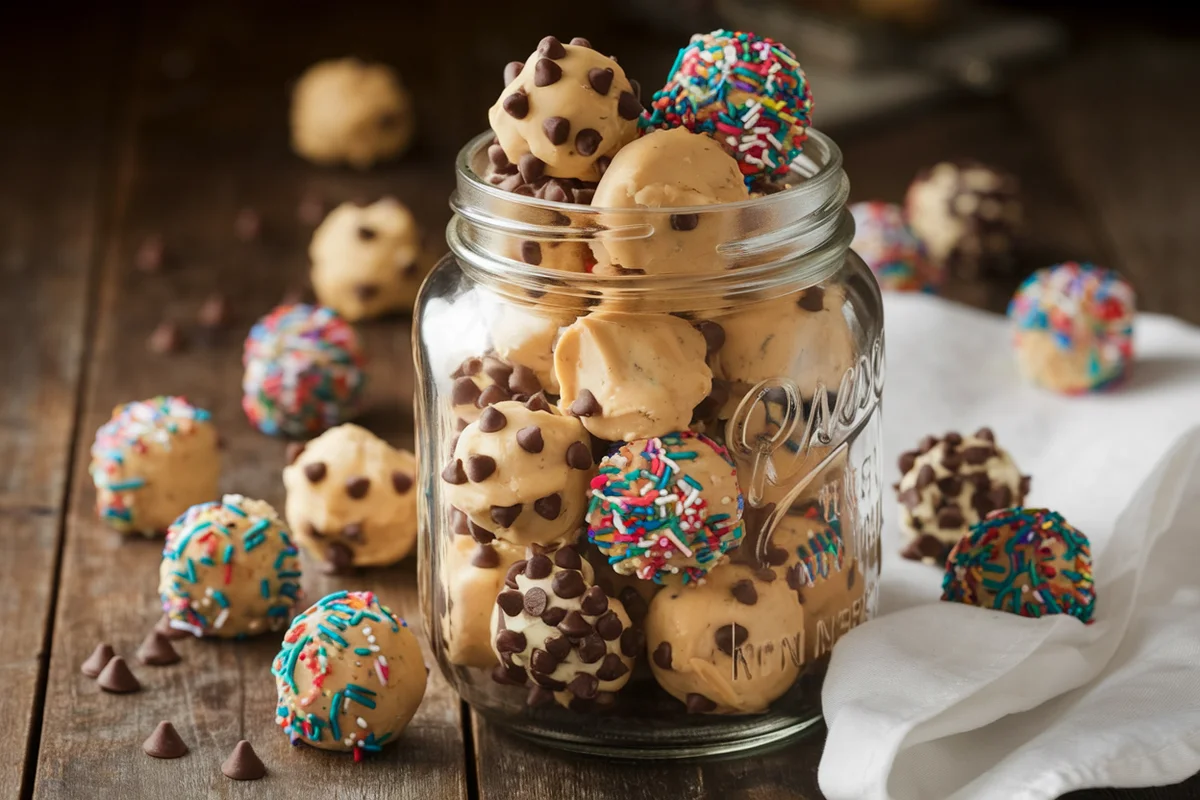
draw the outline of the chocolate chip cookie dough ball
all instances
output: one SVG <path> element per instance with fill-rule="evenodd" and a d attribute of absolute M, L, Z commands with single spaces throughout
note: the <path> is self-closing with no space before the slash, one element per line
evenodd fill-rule
<path fill-rule="evenodd" d="M 356 758 L 378 752 L 382 746 L 395 742 L 415 714 L 426 690 L 427 672 L 417 639 L 405 622 L 380 602 L 374 593 L 341 591 L 326 597 L 295 618 L 285 636 L 283 646 L 271 665 L 278 692 L 276 721 L 294 744 L 303 743 L 320 749 L 355 753 Z"/>
<path fill-rule="evenodd" d="M 300 594 L 301 570 L 297 550 L 276 511 L 264 501 L 226 494 L 221 501 L 207 502 L 188 509 L 168 530 L 160 572 L 159 593 L 163 609 L 171 627 L 201 636 L 236 638 L 284 629 Z"/>
<path fill-rule="evenodd" d="M 598 184 L 593 201 L 595 207 L 642 209 L 694 207 L 744 200 L 750 198 L 735 160 L 708 136 L 679 128 L 653 132 L 621 149 Z M 720 272 L 726 267 L 716 248 L 733 235 L 729 225 L 712 215 L 681 212 L 664 219 L 648 238 L 599 240 L 591 244 L 597 260 L 596 274 L 646 273 L 650 274 Z M 610 228 L 646 223 L 646 216 L 637 214 L 602 215 L 600 222 Z"/>
<path fill-rule="evenodd" d="M 628 682 L 633 662 L 644 651 L 644 637 L 631 623 L 622 603 L 594 585 L 592 568 L 573 547 L 567 546 L 549 554 L 530 550 L 526 561 L 514 564 L 498 597 L 492 618 L 493 648 L 501 663 L 494 674 L 498 682 L 530 686 L 529 705 L 542 705 L 554 700 L 573 710 L 584 711 L 611 706 L 617 692 Z"/>
<path fill-rule="evenodd" d="M 481 356 L 466 358 L 451 375 L 453 382 L 451 397 L 453 409 L 461 427 L 477 420 L 482 410 L 498 402 L 509 400 L 525 403 L 544 388 L 532 370 L 520 364 L 512 364 L 494 354 L 485 354 Z"/>
<path fill-rule="evenodd" d="M 416 462 L 412 453 L 394 448 L 365 429 L 353 424 L 342 424 L 313 439 L 282 473 L 287 493 L 286 516 L 300 546 L 332 572 L 360 566 L 382 566 L 398 562 L 412 551 L 416 538 Z"/>
<path fill-rule="evenodd" d="M 846 560 L 845 547 L 839 524 L 826 521 L 814 505 L 809 505 L 803 512 L 783 514 L 762 548 L 766 563 L 794 590 L 799 591 L 824 582 L 843 569 Z"/>
<path fill-rule="evenodd" d="M 661 687 L 685 704 L 690 713 L 742 714 L 763 712 L 795 683 L 804 661 L 805 612 L 793 591 L 770 570 L 760 571 L 734 564 L 716 568 L 700 586 L 669 587 L 654 596 L 645 624 L 648 651 L 654 676 Z"/>
<path fill-rule="evenodd" d="M 670 315 L 596 312 L 579 319 L 563 331 L 555 348 L 555 371 L 560 389 L 560 409 L 579 419 L 591 434 L 608 441 L 624 441 L 655 436 L 687 428 L 695 408 L 711 391 L 711 371 L 705 361 L 706 346 L 704 336 L 684 320 Z"/>
<path fill-rule="evenodd" d="M 575 537 L 585 514 L 587 486 L 593 472 L 590 438 L 578 420 L 553 410 L 540 395 L 526 404 L 505 400 L 483 410 L 478 419 L 462 431 L 452 456 L 441 475 L 443 495 L 449 504 L 465 513 L 474 525 L 507 542 L 523 546 L 535 543 L 546 545 Z"/>
<path fill-rule="evenodd" d="M 732 460 L 725 449 L 707 437 L 686 431 L 627 443 L 601 461 L 598 475 L 591 483 L 592 490 L 587 513 L 589 541 L 605 554 L 616 572 L 659 583 L 694 583 L 726 560 L 726 554 L 741 545 L 743 500 Z"/>
<path fill-rule="evenodd" d="M 106 525 L 123 533 L 137 533 L 148 536 L 160 534 L 181 514 L 192 506 L 216 495 L 220 463 L 218 437 L 209 412 L 194 407 L 182 397 L 158 396 L 145 401 L 133 402 L 116 407 L 110 420 L 98 429 L 91 451 L 90 474 L 95 485 L 97 514 Z"/>
<path fill-rule="evenodd" d="M 931 259 L 965 280 L 988 273 L 1003 273 L 1009 271 L 1013 246 L 1021 225 L 1023 213 L 1017 178 L 975 161 L 941 162 L 918 174 L 906 192 L 905 211 L 911 229 L 923 242 Z"/>
<path fill-rule="evenodd" d="M 499 663 L 492 647 L 491 618 L 497 595 L 502 589 L 505 578 L 513 564 L 524 559 L 525 549 L 497 540 L 484 544 L 476 542 L 471 536 L 456 532 L 448 550 L 443 585 L 447 594 L 441 629 L 447 658 L 453 664 L 470 667 L 491 668 Z"/>
<path fill-rule="evenodd" d="M 355 57 L 319 62 L 306 70 L 297 83 L 292 97 L 291 116 L 292 144 L 297 154 L 310 161 L 323 165 L 346 163 L 359 169 L 367 169 L 375 163 L 399 155 L 410 144 L 415 128 L 411 99 L 396 73 L 390 67 L 380 64 L 368 64 Z"/>
<path fill-rule="evenodd" d="M 1010 455 L 996 444 L 994 433 L 989 428 L 983 428 L 971 435 L 965 436 L 952 432 L 939 439 L 927 435 L 916 450 L 903 453 L 898 461 L 903 476 L 896 486 L 899 497 L 901 517 L 900 523 L 909 543 L 901 554 L 906 558 L 942 566 L 951 548 L 976 524 L 994 510 L 1022 505 L 1030 487 L 1030 477 L 1022 475 Z"/>
<path fill-rule="evenodd" d="M 423 275 L 418 264 L 420 249 L 420 233 L 415 220 L 409 209 L 395 199 L 388 197 L 366 206 L 345 202 L 332 211 L 314 232 L 309 251 L 312 263 L 311 278 L 314 290 L 320 303 L 333 309 L 352 322 L 400 310 L 411 311 Z"/>
<path fill-rule="evenodd" d="M 548 35 L 524 63 L 512 62 L 505 71 L 506 87 L 489 112 L 489 121 L 509 162 L 516 165 L 522 178 L 529 183 L 544 175 L 590 181 L 598 180 L 614 154 L 637 136 L 637 121 L 643 107 L 619 63 L 592 49 L 582 38 L 565 45 Z"/>

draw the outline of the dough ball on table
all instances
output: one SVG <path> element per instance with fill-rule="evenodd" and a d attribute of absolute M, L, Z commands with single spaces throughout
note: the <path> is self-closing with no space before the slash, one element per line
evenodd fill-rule
<path fill-rule="evenodd" d="M 683 319 L 666 314 L 631 314 L 620 312 L 597 312 L 580 318 L 562 332 L 553 354 L 560 392 L 560 408 L 581 420 L 590 433 L 608 441 L 625 441 L 656 436 L 689 427 L 695 407 L 710 394 L 712 373 L 705 361 L 706 345 L 704 336 Z"/>
<path fill-rule="evenodd" d="M 747 200 L 749 196 L 736 162 L 712 138 L 679 128 L 654 132 L 625 146 L 615 157 L 597 187 L 592 205 L 604 208 L 656 209 L 671 207 L 696 207 Z M 592 242 L 597 262 L 595 274 L 649 273 L 654 274 L 719 272 L 727 268 L 716 247 L 736 235 L 729 224 L 718 217 L 701 213 L 674 213 L 649 238 L 622 240 L 615 239 Z M 647 216 L 638 213 L 616 214 L 604 214 L 599 222 L 611 228 L 646 224 Z"/>
<path fill-rule="evenodd" d="M 601 461 L 599 473 L 593 481 L 587 516 L 589 541 L 607 556 L 616 572 L 659 583 L 695 583 L 726 560 L 726 554 L 741 545 L 743 500 L 732 460 L 725 449 L 707 437 L 687 431 L 627 443 Z"/>
<path fill-rule="evenodd" d="M 1089 264 L 1067 262 L 1035 273 L 1025 280 L 1010 303 L 1008 314 L 1014 326 L 1014 344 L 1021 373 L 1035 384 L 1063 393 L 1075 394 L 1108 389 L 1121 382 L 1130 371 L 1133 360 L 1133 325 L 1135 313 L 1135 294 L 1131 286 L 1116 272 Z"/>
<path fill-rule="evenodd" d="M 401 560 L 411 552 L 416 540 L 417 465 L 412 453 L 394 448 L 365 429 L 353 424 L 342 424 L 312 440 L 282 473 L 287 493 L 286 518 L 300 546 L 333 573 L 360 566 L 385 566 Z"/>
<path fill-rule="evenodd" d="M 375 593 L 342 591 L 327 596 L 295 618 L 284 637 L 282 648 L 271 665 L 278 693 L 276 721 L 294 745 L 302 743 L 324 750 L 353 752 L 356 760 L 379 751 L 381 747 L 397 740 L 416 712 L 426 690 L 427 672 L 417 638 L 404 621 L 379 602 Z"/>
<path fill-rule="evenodd" d="M 441 474 L 443 496 L 449 504 L 465 513 L 474 525 L 504 541 L 523 546 L 536 543 L 546 545 L 576 536 L 585 514 L 587 486 L 594 472 L 590 439 L 578 420 L 557 412 L 539 395 L 526 404 L 504 400 L 484 410 L 477 421 L 463 429 L 451 459 Z M 487 535 L 476 532 L 476 537 L 486 541 Z"/>
<path fill-rule="evenodd" d="M 512 364 L 494 354 L 485 354 L 481 356 L 466 358 L 450 376 L 454 381 L 451 392 L 453 409 L 462 427 L 477 420 L 482 410 L 498 402 L 509 400 L 526 402 L 544 389 L 536 374 L 529 368 L 519 364 Z"/>
<path fill-rule="evenodd" d="M 199 504 L 187 510 L 168 530 L 160 569 L 159 596 L 170 627 L 200 636 L 236 638 L 284 629 L 301 590 L 301 569 L 297 550 L 276 511 L 266 502 L 231 494 L 218 501 Z"/>
<path fill-rule="evenodd" d="M 899 461 L 902 477 L 896 488 L 900 500 L 901 526 L 908 543 L 901 556 L 942 567 L 951 548 L 976 524 L 994 510 L 1023 504 L 1030 487 L 1030 477 L 1022 475 L 1009 453 L 997 446 L 993 432 L 986 427 L 966 437 L 952 431 L 940 439 L 927 435 L 916 450 L 903 453 Z"/>
<path fill-rule="evenodd" d="M 132 402 L 116 407 L 110 420 L 98 429 L 91 451 L 90 473 L 97 492 L 96 504 L 97 514 L 106 525 L 123 533 L 138 533 L 149 536 L 161 533 L 188 508 L 217 495 L 220 461 L 218 437 L 209 412 L 192 406 L 182 397 L 158 396 L 145 401 Z"/>
<path fill-rule="evenodd" d="M 918 174 L 907 190 L 905 212 L 912 231 L 922 240 L 931 259 L 961 278 L 974 279 L 989 273 L 1006 273 L 1010 271 L 1012 250 L 1021 225 L 1023 212 L 1017 178 L 974 161 L 941 162 Z"/>
<path fill-rule="evenodd" d="M 585 711 L 612 706 L 616 692 L 628 682 L 634 660 L 644 651 L 644 636 L 633 627 L 622 603 L 594 584 L 592 568 L 573 547 L 568 546 L 547 554 L 531 548 L 525 561 L 514 564 L 497 599 L 492 618 L 493 648 L 501 663 L 493 674 L 498 682 L 530 686 L 529 705 L 541 705 L 554 700 L 573 710 Z"/>
<path fill-rule="evenodd" d="M 390 196 L 365 207 L 345 202 L 332 211 L 315 231 L 309 249 L 312 264 L 311 279 L 318 300 L 352 322 L 400 310 L 411 311 L 423 276 L 418 263 L 421 236 L 415 220 L 408 208 Z"/>
<path fill-rule="evenodd" d="M 750 33 L 721 30 L 694 35 L 689 45 L 680 50 L 665 87 L 654 94 L 648 113 L 642 124 L 647 127 L 672 128 L 681 127 L 711 136 L 736 159 L 748 185 L 757 181 L 777 182 L 787 178 L 795 164 L 803 171 L 809 162 L 801 153 L 811 122 L 812 90 L 793 52 L 776 41 Z"/>
<path fill-rule="evenodd" d="M 299 438 L 315 435 L 352 417 L 358 412 L 366 380 L 364 358 L 357 334 L 336 312 L 329 308 L 299 304 L 279 306 L 254 325 L 244 345 L 243 409 L 251 423 L 264 433 Z"/>
<path fill-rule="evenodd" d="M 505 155 L 527 183 L 546 176 L 598 181 L 614 154 L 637 136 L 637 121 L 643 108 L 619 63 L 582 44 L 564 44 L 547 35 L 524 63 L 513 62 L 505 72 L 506 87 L 489 112 L 489 122 Z"/>
<path fill-rule="evenodd" d="M 386 65 L 366 63 L 354 57 L 318 62 L 301 75 L 293 92 L 291 110 L 292 145 L 297 154 L 314 163 L 325 165 L 345 163 L 359 169 L 367 169 L 375 163 L 397 156 L 407 148 L 416 130 L 411 98 L 395 71 Z"/>
<path fill-rule="evenodd" d="M 852 204 L 849 209 L 855 221 L 856 231 L 851 247 L 863 259 L 885 291 L 902 291 L 935 292 L 944 281 L 945 275 L 944 265 L 936 264 L 926 255 L 924 246 L 913 233 L 906 222 L 903 209 L 895 204 L 870 201 Z"/>
<path fill-rule="evenodd" d="M 502 590 L 504 581 L 510 567 L 524 558 L 525 550 L 497 539 L 483 545 L 466 535 L 456 535 L 448 548 L 444 585 L 447 596 L 442 621 L 442 631 L 447 657 L 451 664 L 470 667 L 491 668 L 499 663 L 492 649 L 491 617 L 498 593 Z"/>
<path fill-rule="evenodd" d="M 994 511 L 956 544 L 947 559 L 941 599 L 1033 617 L 1041 617 L 1048 614 L 1069 614 L 1088 624 L 1093 621 L 1095 598 L 1090 547 L 1087 537 L 1064 520 L 1058 513 L 1045 509 L 1010 508 Z"/>
<path fill-rule="evenodd" d="M 741 714 L 762 713 L 797 681 L 804 661 L 805 611 L 792 590 L 768 569 L 764 573 L 733 563 L 714 570 L 701 586 L 669 587 L 654 596 L 646 622 L 646 640 L 653 675 L 662 688 L 685 704 L 690 713 Z"/>
<path fill-rule="evenodd" d="M 500 302 L 489 320 L 488 326 L 493 348 L 497 356 L 511 364 L 520 364 L 532 370 L 544 389 L 551 394 L 559 394 L 559 386 L 554 369 L 554 348 L 561 329 L 571 324 L 576 319 L 573 315 L 523 306 L 508 302 Z"/>

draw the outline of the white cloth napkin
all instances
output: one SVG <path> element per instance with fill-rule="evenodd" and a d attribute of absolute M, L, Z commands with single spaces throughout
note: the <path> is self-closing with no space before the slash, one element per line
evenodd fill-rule
<path fill-rule="evenodd" d="M 897 800 L 1054 798 L 1073 789 L 1100 786 L 1143 786 L 1178 782 L 1200 770 L 1200 427 L 1200 330 L 1170 318 L 1141 314 L 1135 328 L 1136 365 L 1130 382 L 1110 394 L 1065 398 L 1024 385 L 1016 375 L 1006 319 L 933 298 L 910 295 L 887 295 L 887 377 L 884 396 L 885 482 L 896 480 L 895 458 L 926 434 L 988 426 L 1034 482 L 1026 505 L 1052 507 L 1091 538 L 1097 599 L 1096 622 L 1088 627 L 1065 615 L 1034 620 L 940 601 L 941 570 L 901 559 L 894 492 L 885 493 L 880 616 L 847 634 L 835 647 L 822 697 L 829 733 L 819 772 L 820 788 L 832 800 Z"/>

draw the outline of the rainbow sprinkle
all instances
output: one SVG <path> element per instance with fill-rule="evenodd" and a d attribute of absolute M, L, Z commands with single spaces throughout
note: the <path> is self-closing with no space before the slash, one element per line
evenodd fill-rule
<path fill-rule="evenodd" d="M 701 581 L 710 570 L 722 562 L 724 554 L 740 545 L 743 534 L 742 516 L 743 498 L 738 491 L 736 515 L 710 514 L 702 483 L 681 465 L 698 458 L 697 447 L 711 448 L 727 463 L 733 475 L 733 463 L 725 449 L 710 439 L 690 430 L 628 443 L 602 460 L 598 475 L 591 481 L 591 498 L 587 515 L 589 540 L 604 553 L 617 572 L 662 584 L 667 576 L 681 574 L 684 584 Z"/>
<path fill-rule="evenodd" d="M 945 278 L 945 269 L 929 259 L 922 244 L 906 223 L 903 210 L 899 205 L 875 201 L 853 203 L 849 209 L 855 221 L 855 236 L 851 246 L 871 269 L 883 290 L 935 293 Z"/>
<path fill-rule="evenodd" d="M 840 520 L 826 521 L 816 504 L 807 507 L 802 516 L 810 520 L 823 522 L 822 529 L 812 532 L 808 537 L 807 542 L 797 545 L 793 551 L 798 561 L 793 565 L 800 585 L 812 586 L 819 580 L 824 580 L 834 572 L 840 572 L 844 565 L 844 541 L 841 532 Z"/>
<path fill-rule="evenodd" d="M 1115 271 L 1085 263 L 1067 262 L 1037 271 L 1027 278 L 1018 289 L 1009 305 L 1008 314 L 1015 326 L 1014 343 L 1020 349 L 1023 336 L 1028 332 L 1049 333 L 1058 349 L 1065 351 L 1083 347 L 1086 351 L 1089 390 L 1096 391 L 1112 387 L 1127 375 L 1133 361 L 1133 323 L 1135 311 L 1135 294 L 1131 286 Z"/>
<path fill-rule="evenodd" d="M 1044 509 L 1011 508 L 995 511 L 974 527 L 953 549 L 948 557 L 941 600 L 995 609 L 1029 617 L 1041 617 L 1047 614 L 1068 614 L 1086 623 L 1092 623 L 1095 601 L 1090 545 L 1086 536 L 1066 522 L 1058 513 Z"/>
<path fill-rule="evenodd" d="M 352 327 L 330 308 L 295 304 L 277 307 L 252 328 L 244 346 L 243 408 L 251 423 L 264 433 L 297 437 L 315 435 L 352 417 L 358 411 L 365 383 L 364 359 L 358 338 Z"/>
<path fill-rule="evenodd" d="M 757 178 L 784 178 L 797 162 L 808 133 L 812 107 L 812 91 L 795 55 L 780 43 L 751 33 L 720 30 L 694 36 L 688 46 L 680 50 L 665 86 L 654 94 L 651 105 L 639 123 L 643 129 L 682 127 L 712 136 L 736 159 L 749 187 Z"/>

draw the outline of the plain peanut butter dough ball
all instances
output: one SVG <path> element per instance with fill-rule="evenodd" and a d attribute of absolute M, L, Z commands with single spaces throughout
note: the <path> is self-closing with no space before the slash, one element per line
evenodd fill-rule
<path fill-rule="evenodd" d="M 311 440 L 283 471 L 283 480 L 287 491 L 286 516 L 299 544 L 314 558 L 323 561 L 329 571 L 335 572 L 358 566 L 384 566 L 401 560 L 413 550 L 417 535 L 416 500 L 416 462 L 412 453 L 394 448 L 364 428 L 344 423 Z"/>
<path fill-rule="evenodd" d="M 397 156 L 410 144 L 415 128 L 411 98 L 394 70 L 383 64 L 369 64 L 352 57 L 318 62 L 301 75 L 293 92 L 291 111 L 292 145 L 297 154 L 314 163 L 325 165 L 345 163 L 359 169 L 367 169 L 375 163 Z"/>
<path fill-rule="evenodd" d="M 387 197 L 367 206 L 346 202 L 332 211 L 315 231 L 309 249 L 312 285 L 320 304 L 332 308 L 350 322 L 371 318 L 395 311 L 411 311 L 423 276 L 419 263 L 421 236 L 415 219 L 409 209 L 394 198 Z"/>
<path fill-rule="evenodd" d="M 586 41 L 578 38 L 565 45 L 548 35 L 524 63 L 514 62 L 505 70 L 505 90 L 489 111 L 489 122 L 509 163 L 516 165 L 525 183 L 546 176 L 598 181 L 615 152 L 637 137 L 637 121 L 643 108 L 622 67 L 615 61 L 592 49 Z"/>

